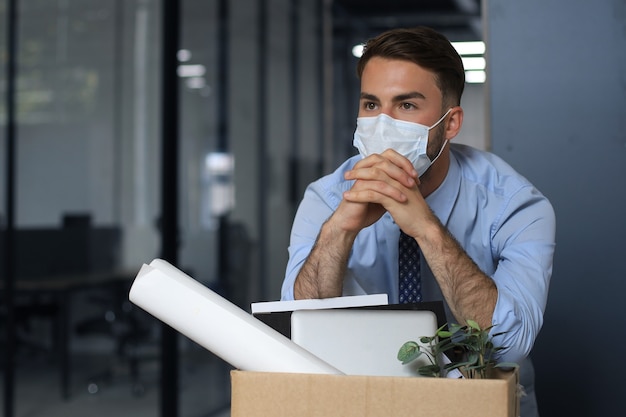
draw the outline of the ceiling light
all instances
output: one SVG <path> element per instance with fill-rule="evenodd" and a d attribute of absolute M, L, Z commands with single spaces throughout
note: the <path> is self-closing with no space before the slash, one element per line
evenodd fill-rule
<path fill-rule="evenodd" d="M 461 57 L 463 64 L 465 70 L 484 70 L 486 66 L 486 63 L 485 58 L 481 57 Z"/>
<path fill-rule="evenodd" d="M 190 60 L 192 55 L 190 51 L 186 49 L 182 49 L 177 52 L 177 58 L 179 62 L 186 62 Z"/>
<path fill-rule="evenodd" d="M 452 46 L 456 49 L 459 54 L 463 56 L 466 55 L 481 55 L 485 53 L 485 43 L 482 41 L 470 41 L 468 42 L 451 42 Z"/>
<path fill-rule="evenodd" d="M 178 65 L 177 72 L 179 77 L 200 77 L 206 74 L 206 66 L 197 64 L 195 65 Z"/>
<path fill-rule="evenodd" d="M 205 87 L 206 85 L 206 80 L 202 77 L 189 77 L 191 78 L 187 78 L 186 83 L 187 87 L 191 89 L 200 89 Z"/>
<path fill-rule="evenodd" d="M 482 70 L 474 70 L 470 71 L 465 71 L 465 79 L 466 83 L 484 83 L 486 80 L 486 72 Z"/>
<path fill-rule="evenodd" d="M 362 44 L 358 44 L 354 46 L 353 45 L 352 52 L 353 56 L 357 58 L 359 58 L 362 56 L 364 49 L 364 45 Z"/>

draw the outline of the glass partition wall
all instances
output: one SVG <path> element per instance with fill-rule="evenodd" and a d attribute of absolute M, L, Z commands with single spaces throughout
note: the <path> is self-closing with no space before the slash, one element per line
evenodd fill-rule
<path fill-rule="evenodd" d="M 286 263 L 291 221 L 306 186 L 356 151 L 351 147 L 359 91 L 352 46 L 371 35 L 353 29 L 365 26 L 356 12 L 370 12 L 384 3 L 343 0 L 13 0 L 0 2 L 0 177 L 0 232 L 6 231 L 8 160 L 15 165 L 14 235 L 16 344 L 15 379 L 3 368 L 1 385 L 13 387 L 15 416 L 132 415 L 202 416 L 228 413 L 230 366 L 183 336 L 175 335 L 174 350 L 162 356 L 162 324 L 128 303 L 128 286 L 142 265 L 161 255 L 165 244 L 175 246 L 178 267 L 247 311 L 251 301 L 278 300 Z M 163 130 L 163 75 L 164 25 L 173 18 L 163 12 L 165 4 L 178 4 L 177 97 L 176 172 L 167 172 Z M 7 153 L 7 4 L 16 4 L 17 52 L 15 154 Z M 465 141 L 484 140 L 482 86 L 468 84 L 464 98 L 466 117 Z M 162 182 L 175 177 L 176 234 L 165 243 L 161 238 L 164 225 Z M 0 300 L 0 351 L 4 359 L 7 311 L 4 299 Z M 174 364 L 174 375 L 165 379 L 161 371 L 165 363 Z M 168 397 L 176 410 L 163 410 L 163 396 Z M 1 247 L 0 263 L 5 263 L 6 247 Z M 355 16 L 346 16 L 349 5 Z"/>
<path fill-rule="evenodd" d="M 42 1 L 16 0 L 17 73 L 15 85 L 15 153 L 11 156 L 15 167 L 14 238 L 10 243 L 14 250 L 15 367 L 13 381 L 13 398 L 3 398 L 3 403 L 13 402 L 13 415 L 152 415 L 158 415 L 160 391 L 160 323 L 128 302 L 128 288 L 142 264 L 160 256 L 162 155 L 161 117 L 163 2 L 154 0 L 123 1 L 71 0 Z M 215 96 L 211 94 L 215 44 L 215 2 L 187 1 L 181 8 L 186 23 L 181 41 L 180 64 L 180 127 L 179 131 L 180 261 L 186 270 L 210 287 L 216 279 L 214 258 L 217 229 L 211 214 L 200 216 L 206 203 L 203 187 L 213 179 L 204 171 L 205 156 L 213 150 Z M 228 377 L 226 365 L 184 337 L 178 337 L 180 392 L 180 412 L 184 415 L 203 415 L 228 401 Z M 0 54 L 2 65 L 0 69 L 0 149 L 2 230 L 5 230 L 7 150 L 6 125 L 7 9 L 4 1 L 0 6 Z M 5 314 L 0 317 L 5 346 Z M 203 66 L 203 73 L 191 73 Z M 2 371 L 4 388 L 7 373 Z"/>
<path fill-rule="evenodd" d="M 6 231 L 7 160 L 15 165 L 14 240 L 16 345 L 14 379 L 3 370 L 0 385 L 12 384 L 13 398 L 2 398 L 3 404 L 12 403 L 14 416 L 131 415 L 159 415 L 164 395 L 177 397 L 175 414 L 187 416 L 218 415 L 229 408 L 229 365 L 180 334 L 176 339 L 175 393 L 163 391 L 161 323 L 128 303 L 128 287 L 141 266 L 162 254 L 162 187 L 163 173 L 162 98 L 164 0 L 15 0 L 17 19 L 15 153 L 7 155 L 7 3 L 0 2 L 0 154 L 0 215 L 2 232 Z M 284 270 L 292 215 L 307 183 L 319 176 L 332 158 L 324 148 L 324 93 L 322 49 L 323 21 L 331 2 L 287 0 L 181 0 L 178 49 L 177 222 L 176 248 L 179 267 L 247 311 L 251 301 L 277 300 Z M 5 352 L 6 311 L 0 308 L 1 352 Z M 0 248 L 0 263 L 7 250 Z"/>
<path fill-rule="evenodd" d="M 13 255 L 15 286 L 15 371 L 13 400 L 15 415 L 62 412 L 70 414 L 88 398 L 106 395 L 118 387 L 126 387 L 129 398 L 155 390 L 156 386 L 141 386 L 149 356 L 137 353 L 140 348 L 157 358 L 156 327 L 150 318 L 134 310 L 127 300 L 127 287 L 142 262 L 156 256 L 159 245 L 157 225 L 158 203 L 159 142 L 157 116 L 159 92 L 157 2 L 56 1 L 15 1 L 17 45 L 15 91 L 15 151 L 12 155 L 15 171 Z M 3 133 L 6 125 L 5 99 L 1 110 Z M 130 370 L 138 363 L 139 377 L 135 382 Z M 0 56 L 7 57 L 5 38 Z M 8 90 L 4 82 L 2 96 Z M 3 169 L 7 157 L 3 152 Z"/>

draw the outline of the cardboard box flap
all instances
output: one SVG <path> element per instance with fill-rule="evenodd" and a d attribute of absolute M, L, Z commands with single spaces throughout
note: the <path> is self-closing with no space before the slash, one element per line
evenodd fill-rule
<path fill-rule="evenodd" d="M 517 396 L 518 372 L 498 373 L 498 378 L 482 380 L 428 378 L 351 376 L 272 373 L 231 371 L 232 388 L 231 417 L 389 417 L 393 416 L 432 417 L 517 417 L 519 413 L 519 400 Z"/>

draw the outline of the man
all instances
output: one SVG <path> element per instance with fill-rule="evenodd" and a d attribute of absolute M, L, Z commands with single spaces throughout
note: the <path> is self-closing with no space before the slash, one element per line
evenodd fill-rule
<path fill-rule="evenodd" d="M 387 293 L 391 303 L 413 296 L 409 301 L 444 300 L 448 322 L 464 323 L 471 318 L 484 327 L 494 325 L 492 332 L 506 332 L 494 339 L 494 344 L 507 347 L 499 353 L 499 360 L 519 363 L 522 381 L 528 394 L 522 398 L 522 416 L 537 415 L 532 383 L 534 378 L 531 362 L 527 358 L 542 325 L 552 267 L 555 240 L 555 216 L 550 202 L 525 179 L 495 155 L 450 142 L 461 129 L 464 115 L 460 102 L 464 86 L 464 69 L 459 56 L 446 38 L 430 28 L 389 30 L 368 42 L 356 69 L 361 81 L 360 103 L 354 141 L 360 155 L 350 158 L 334 172 L 311 184 L 306 191 L 293 224 L 286 275 L 282 291 L 282 299 L 320 298 L 362 294 Z M 401 231 L 420 248 L 418 280 L 400 291 L 399 273 L 398 260 Z"/>

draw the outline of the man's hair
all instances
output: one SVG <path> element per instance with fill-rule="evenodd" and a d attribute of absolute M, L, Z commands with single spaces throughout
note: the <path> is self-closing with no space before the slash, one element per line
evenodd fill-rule
<path fill-rule="evenodd" d="M 395 29 L 387 31 L 370 40 L 365 44 L 363 53 L 357 64 L 357 74 L 360 80 L 366 65 L 372 57 L 403 60 L 415 63 L 421 67 L 434 73 L 437 85 L 442 94 L 442 103 L 444 107 L 459 105 L 465 84 L 465 76 L 463 64 L 461 58 L 448 39 L 441 34 L 428 27 L 417 27 L 406 29 Z"/>

